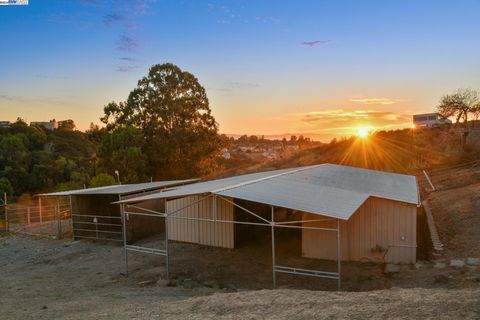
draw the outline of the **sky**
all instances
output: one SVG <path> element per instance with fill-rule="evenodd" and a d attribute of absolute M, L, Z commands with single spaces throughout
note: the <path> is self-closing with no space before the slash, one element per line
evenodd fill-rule
<path fill-rule="evenodd" d="M 123 101 L 153 64 L 170 62 L 195 75 L 206 89 L 212 111 L 222 133 L 267 135 L 302 134 L 322 141 L 351 134 L 359 127 L 366 126 L 374 130 L 410 127 L 412 114 L 433 111 L 441 96 L 462 87 L 480 90 L 480 0 L 435 1 L 421 0 L 376 1 L 370 0 L 303 1 L 237 0 L 231 1 L 171 0 L 30 0 L 28 6 L 0 6 L 0 120 L 15 120 L 18 116 L 28 121 L 39 121 L 73 119 L 79 129 L 86 130 L 91 122 L 98 124 L 105 105 L 111 101 Z"/>

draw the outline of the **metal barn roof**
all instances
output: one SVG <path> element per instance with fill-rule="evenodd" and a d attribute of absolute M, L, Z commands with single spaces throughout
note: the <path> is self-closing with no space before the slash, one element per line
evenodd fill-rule
<path fill-rule="evenodd" d="M 418 196 L 416 178 L 412 176 L 358 168 L 331 164 L 322 164 L 320 165 L 258 173 L 204 182 L 184 186 L 158 193 L 137 197 L 122 201 L 119 203 L 132 203 L 150 199 L 165 198 L 173 198 L 198 194 L 212 194 L 251 201 L 338 218 L 346 220 L 371 196 L 413 204 L 418 204 Z"/>
<path fill-rule="evenodd" d="M 200 179 L 188 179 L 186 180 L 181 180 L 161 181 L 144 183 L 115 185 L 84 189 L 80 189 L 67 191 L 40 194 L 37 196 L 59 196 L 82 195 L 122 195 L 131 194 L 158 189 L 171 187 L 178 186 L 198 181 Z"/>

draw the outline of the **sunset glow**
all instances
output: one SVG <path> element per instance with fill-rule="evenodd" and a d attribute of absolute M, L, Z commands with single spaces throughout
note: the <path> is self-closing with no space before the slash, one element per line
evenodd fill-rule
<path fill-rule="evenodd" d="M 361 138 L 365 138 L 369 136 L 370 132 L 369 134 L 369 129 L 366 127 L 359 127 L 361 128 L 357 128 L 356 135 Z"/>

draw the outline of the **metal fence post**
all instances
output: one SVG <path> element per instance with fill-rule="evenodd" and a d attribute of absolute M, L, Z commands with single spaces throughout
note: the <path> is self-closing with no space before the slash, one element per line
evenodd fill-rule
<path fill-rule="evenodd" d="M 4 209 L 5 219 L 5 231 L 8 232 L 9 232 L 9 228 L 8 211 L 7 194 L 8 193 L 4 192 L 4 203 L 5 211 Z"/>
<path fill-rule="evenodd" d="M 126 217 L 124 204 L 120 204 L 120 211 L 122 220 L 123 230 L 123 238 L 124 248 L 125 266 L 125 274 L 128 278 L 128 259 L 127 240 Z M 119 195 L 119 200 L 121 200 L 121 198 Z"/>
<path fill-rule="evenodd" d="M 165 217 L 165 233 L 166 241 L 165 239 L 166 255 L 166 278 L 168 282 L 169 280 L 169 245 L 168 236 L 169 238 L 168 231 L 168 219 L 167 221 L 168 216 L 166 214 Z"/>
<path fill-rule="evenodd" d="M 276 274 L 275 269 L 276 265 L 275 258 L 275 245 L 274 218 L 274 208 L 275 207 L 271 206 L 271 231 L 272 251 L 272 271 L 273 289 L 277 288 L 276 287 Z"/>
<path fill-rule="evenodd" d="M 57 204 L 56 208 L 57 214 L 57 239 L 61 239 L 62 237 L 62 226 L 61 217 L 60 206 L 58 198 L 57 199 Z"/>

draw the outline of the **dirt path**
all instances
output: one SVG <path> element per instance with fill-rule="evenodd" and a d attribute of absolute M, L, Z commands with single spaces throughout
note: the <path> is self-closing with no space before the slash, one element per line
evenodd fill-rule
<path fill-rule="evenodd" d="M 233 318 L 237 319 L 254 318 L 315 318 L 349 317 L 363 319 L 368 317 L 382 318 L 388 315 L 397 318 L 415 317 L 422 318 L 449 318 L 456 317 L 476 319 L 480 317 L 480 284 L 473 278 L 465 282 L 467 289 L 448 289 L 455 280 L 442 284 L 431 282 L 434 289 L 401 289 L 361 292 L 335 292 L 281 289 L 277 290 L 256 290 L 228 293 L 237 289 L 218 283 L 186 278 L 195 264 L 191 262 L 181 273 L 183 281 L 178 277 L 177 286 L 169 288 L 161 277 L 164 271 L 156 256 L 136 256 L 132 262 L 130 278 L 124 277 L 123 250 L 118 246 L 97 244 L 90 242 L 46 239 L 23 236 L 0 237 L 0 319 L 177 319 Z M 199 252 L 208 259 L 212 259 L 212 251 Z M 405 276 L 397 276 L 400 283 L 410 276 L 408 271 Z M 176 260 L 177 265 L 186 265 L 188 260 Z M 188 250 L 187 246 L 180 246 L 175 250 Z M 206 278 L 215 278 L 210 274 L 206 273 Z M 411 286 L 415 286 L 415 280 L 410 280 Z M 201 273 L 210 268 L 196 270 Z M 454 288 L 466 286 L 455 284 Z"/>

